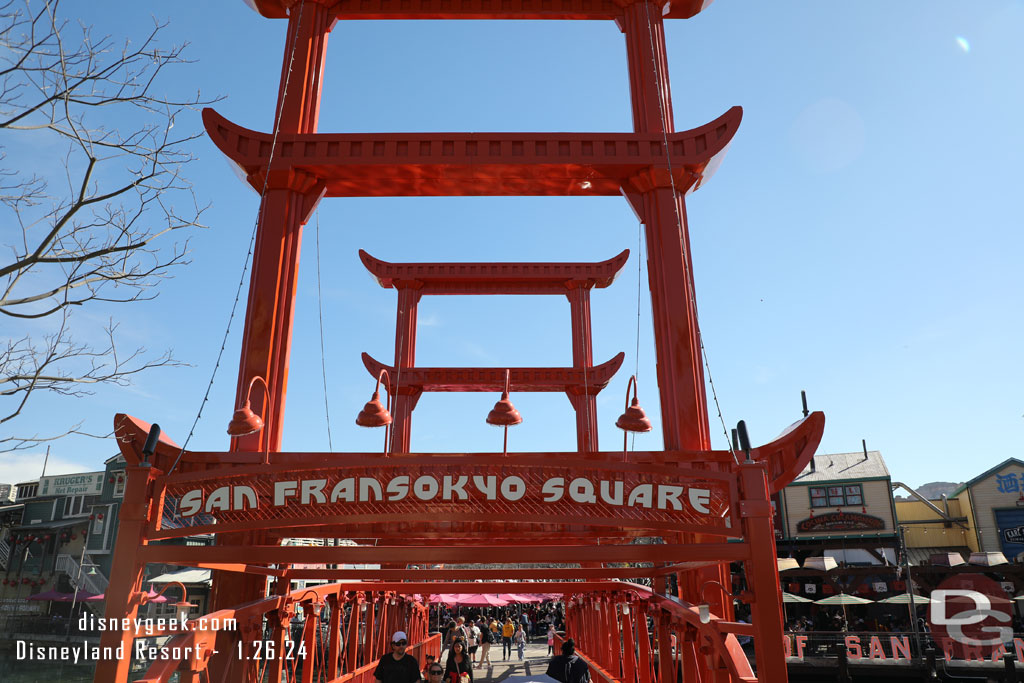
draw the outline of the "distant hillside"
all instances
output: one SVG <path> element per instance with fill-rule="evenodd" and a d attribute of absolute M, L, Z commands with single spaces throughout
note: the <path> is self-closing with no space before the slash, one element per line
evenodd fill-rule
<path fill-rule="evenodd" d="M 916 488 L 917 492 L 929 500 L 936 500 L 941 498 L 942 494 L 950 494 L 963 484 L 960 483 L 950 482 L 930 482 Z M 897 495 L 894 499 L 898 501 L 904 501 L 914 499 L 908 494 L 903 495 Z"/>

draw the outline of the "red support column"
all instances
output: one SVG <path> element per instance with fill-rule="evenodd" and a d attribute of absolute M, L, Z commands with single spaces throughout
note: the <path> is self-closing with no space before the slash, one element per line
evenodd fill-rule
<path fill-rule="evenodd" d="M 366 595 L 365 629 L 363 662 L 366 664 L 372 661 L 375 657 L 375 612 L 377 607 L 374 594 L 369 591 Z"/>
<path fill-rule="evenodd" d="M 788 680 L 784 651 L 782 645 L 784 639 L 780 585 L 777 568 L 774 530 L 766 463 L 746 463 L 739 466 L 741 499 L 740 506 L 744 537 L 750 545 L 751 559 L 745 563 L 748 586 L 754 596 L 751 602 L 751 615 L 755 630 L 754 642 L 758 676 L 759 680 L 784 683 Z"/>
<path fill-rule="evenodd" d="M 611 672 L 611 676 L 616 679 L 622 676 L 623 657 L 618 640 L 618 607 L 615 603 L 616 597 L 612 596 L 604 606 L 604 640 L 606 644 L 608 655 L 608 665 L 606 669 Z"/>
<path fill-rule="evenodd" d="M 326 188 L 313 177 L 291 172 L 276 173 L 272 168 L 265 171 L 269 178 L 261 210 L 254 253 L 236 394 L 236 406 L 245 402 L 252 377 L 261 376 L 266 380 L 270 405 L 266 404 L 264 393 L 257 388 L 251 396 L 253 410 L 263 418 L 266 427 L 256 434 L 232 440 L 231 451 L 280 451 L 302 227 Z M 275 122 L 283 133 L 316 133 L 327 38 L 335 20 L 333 14 L 321 0 L 312 0 L 292 9 L 288 24 L 288 40 L 285 48 Z M 227 608 L 264 596 L 265 580 L 262 576 L 240 576 L 214 571 L 211 605 L 214 610 Z M 227 545 L 258 543 L 258 537 L 248 535 L 221 535 L 219 541 Z"/>
<path fill-rule="evenodd" d="M 638 669 L 638 679 L 639 683 L 652 683 L 652 674 L 653 670 L 651 652 L 651 644 L 650 635 L 647 618 L 648 612 L 647 603 L 640 603 L 636 617 L 638 649 L 639 654 Z"/>
<path fill-rule="evenodd" d="M 660 611 L 656 619 L 655 625 L 656 629 L 656 636 L 658 644 L 658 652 L 659 672 L 658 670 L 659 683 L 676 683 L 675 678 L 674 660 L 672 654 L 669 619 L 667 613 Z"/>
<path fill-rule="evenodd" d="M 573 368 L 584 368 L 584 376 L 593 363 L 591 329 L 590 286 L 574 286 L 568 293 L 571 317 Z M 569 394 L 576 412 L 577 441 L 579 453 L 599 451 L 597 422 L 596 395 L 590 393 L 585 385 L 583 394 Z"/>
<path fill-rule="evenodd" d="M 623 683 L 635 683 L 637 674 L 636 645 L 634 634 L 634 621 L 640 608 L 636 602 L 629 606 L 629 613 L 623 612 L 622 621 L 623 649 Z"/>
<path fill-rule="evenodd" d="M 697 178 L 686 177 L 679 169 L 653 169 L 633 179 L 632 187 L 624 189 L 645 225 L 645 229 L 664 444 L 666 449 L 710 450 L 710 438 L 688 227 L 684 197 Z M 674 131 L 674 125 L 661 4 L 639 0 L 626 7 L 622 28 L 626 38 L 634 127 L 637 132 L 666 134 Z M 728 565 L 722 564 L 679 577 L 680 597 L 695 604 L 701 601 L 701 586 L 708 581 L 717 581 L 729 589 L 731 582 Z M 732 619 L 732 604 L 718 592 L 708 598 L 715 614 Z M 707 666 L 686 654 L 683 674 L 689 680 L 696 680 Z"/>
<path fill-rule="evenodd" d="M 358 666 L 359 642 L 359 626 L 361 618 L 361 601 L 358 594 L 353 594 L 349 601 L 351 608 L 349 617 L 345 647 L 345 673 L 352 673 Z"/>
<path fill-rule="evenodd" d="M 400 389 L 398 374 L 405 368 L 415 367 L 416 338 L 418 305 L 421 295 L 417 288 L 409 287 L 398 287 L 398 294 L 395 348 L 395 364 L 396 375 L 390 378 L 395 388 L 393 399 L 392 453 L 410 453 L 411 435 L 411 421 L 412 413 L 421 393 L 413 388 Z"/>
<path fill-rule="evenodd" d="M 326 676 L 328 680 L 337 678 L 340 672 L 342 613 L 345 602 L 336 594 L 327 597 L 327 604 L 330 610 L 329 630 L 330 635 L 326 665 Z"/>
<path fill-rule="evenodd" d="M 319 660 L 316 645 L 320 624 L 319 617 L 315 615 L 311 602 L 305 602 L 302 606 L 304 617 L 304 625 L 302 637 L 306 652 L 302 665 L 302 683 L 313 683 L 314 675 L 318 667 L 323 667 L 325 663 Z"/>
<path fill-rule="evenodd" d="M 119 513 L 119 539 L 113 560 L 109 584 L 106 595 L 105 619 L 122 623 L 122 619 L 132 620 L 137 616 L 140 600 L 145 563 L 138 560 L 138 550 L 148 544 L 145 535 L 145 530 L 159 500 L 154 500 L 151 494 L 151 483 L 160 473 L 147 463 L 127 466 L 125 495 Z M 97 664 L 93 679 L 98 683 L 127 683 L 132 657 L 134 633 L 129 631 L 109 630 L 101 634 L 100 645 L 103 651 L 110 648 L 123 654 L 112 659 L 101 659 Z"/>

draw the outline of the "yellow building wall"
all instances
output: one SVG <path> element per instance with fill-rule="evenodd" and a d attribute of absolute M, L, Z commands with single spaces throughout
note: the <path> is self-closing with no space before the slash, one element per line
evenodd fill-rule
<path fill-rule="evenodd" d="M 907 547 L 913 548 L 932 547 L 948 547 L 967 546 L 977 551 L 976 537 L 972 527 L 973 521 L 964 522 L 966 529 L 955 523 L 947 529 L 941 516 L 921 501 L 912 500 L 910 501 L 894 501 L 898 522 L 905 524 L 905 540 Z M 949 500 L 949 515 L 954 518 L 965 516 L 960 498 Z M 936 500 L 932 503 L 941 510 L 943 506 L 942 500 Z"/>
<path fill-rule="evenodd" d="M 975 552 L 980 551 L 976 519 L 971 499 L 969 493 L 969 489 L 965 489 L 955 500 L 959 502 L 963 515 L 967 517 L 967 521 L 968 531 L 964 533 L 969 548 Z"/>
<path fill-rule="evenodd" d="M 1024 468 L 1012 462 L 997 471 L 991 473 L 988 477 L 976 482 L 969 487 L 971 505 L 973 506 L 973 517 L 982 551 L 992 552 L 1002 550 L 995 515 L 995 509 L 1015 509 L 1021 496 L 1021 491 L 1000 491 L 996 475 L 1012 475 L 1018 483 L 1024 473 Z M 1011 562 L 1015 558 L 1007 557 Z"/>

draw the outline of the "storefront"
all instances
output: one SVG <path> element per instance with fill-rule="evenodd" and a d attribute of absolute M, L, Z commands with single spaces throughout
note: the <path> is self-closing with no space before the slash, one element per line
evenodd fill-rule
<path fill-rule="evenodd" d="M 799 559 L 815 556 L 831 556 L 839 565 L 862 566 L 891 563 L 895 561 L 893 548 L 898 544 L 889 472 L 878 450 L 853 453 L 816 455 L 811 464 L 781 493 L 779 517 L 781 536 L 778 540 L 780 556 L 790 555 Z"/>
<path fill-rule="evenodd" d="M 1015 458 L 1010 458 L 963 484 L 951 494 L 949 498 L 958 500 L 968 519 L 968 534 L 973 535 L 974 545 L 982 552 L 1002 552 L 1008 561 L 1013 562 L 1024 553 L 1024 462 Z"/>

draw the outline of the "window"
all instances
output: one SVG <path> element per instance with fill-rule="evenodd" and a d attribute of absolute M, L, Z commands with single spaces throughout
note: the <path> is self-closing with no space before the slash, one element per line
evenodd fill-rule
<path fill-rule="evenodd" d="M 115 474 L 115 486 L 113 496 L 116 497 L 123 497 L 125 488 L 126 478 L 125 474 L 122 472 L 118 472 L 120 473 Z"/>
<path fill-rule="evenodd" d="M 861 484 L 849 485 L 823 487 L 809 487 L 809 495 L 812 508 L 837 507 L 853 505 L 864 505 L 863 493 Z"/>
<path fill-rule="evenodd" d="M 89 513 L 86 507 L 86 496 L 70 496 L 65 499 L 63 511 L 63 518 L 82 516 Z"/>
<path fill-rule="evenodd" d="M 22 500 L 35 497 L 37 494 L 38 486 L 37 482 L 32 484 L 17 487 L 17 493 L 16 500 Z"/>

